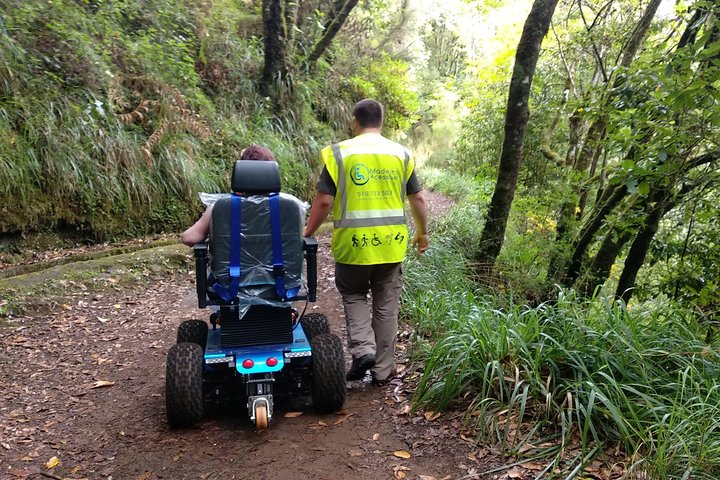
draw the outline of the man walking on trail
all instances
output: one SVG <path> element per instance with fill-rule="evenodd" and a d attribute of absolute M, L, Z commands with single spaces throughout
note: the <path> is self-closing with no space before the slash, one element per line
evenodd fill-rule
<path fill-rule="evenodd" d="M 409 153 L 403 146 L 381 136 L 384 112 L 381 103 L 366 98 L 355 105 L 353 113 L 354 138 L 323 148 L 321 155 L 324 167 L 317 185 L 317 192 L 304 233 L 311 237 L 332 209 L 334 223 L 332 252 L 336 262 L 335 273 L 336 287 L 342 296 L 347 324 L 348 348 L 353 358 L 352 365 L 347 374 L 347 381 L 362 380 L 370 369 L 374 384 L 384 384 L 396 374 L 394 353 L 398 322 L 398 304 L 402 288 L 402 262 L 406 256 L 408 235 L 405 213 L 405 198 L 408 198 L 416 229 L 412 243 L 421 255 L 429 247 L 426 201 Z M 372 292 L 372 312 L 368 302 L 367 293 Z"/>

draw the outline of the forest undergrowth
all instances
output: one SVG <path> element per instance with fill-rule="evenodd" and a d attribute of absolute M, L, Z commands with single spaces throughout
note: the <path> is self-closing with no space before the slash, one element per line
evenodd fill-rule
<path fill-rule="evenodd" d="M 479 227 L 477 221 L 482 188 L 471 189 L 468 181 L 441 174 L 427 182 L 451 194 L 453 189 L 463 201 L 433 226 L 433 248 L 421 258 L 411 258 L 406 270 L 406 285 L 402 305 L 403 316 L 415 325 L 417 337 L 415 357 L 425 368 L 414 399 L 416 405 L 438 409 L 460 408 L 466 410 L 466 425 L 480 443 L 497 445 L 500 453 L 521 461 L 541 460 L 545 470 L 536 478 L 568 478 L 584 470 L 607 478 L 626 478 L 642 474 L 656 479 L 715 478 L 720 474 L 716 460 L 720 451 L 720 394 L 716 380 L 720 372 L 720 358 L 717 342 L 707 343 L 708 326 L 699 324 L 693 313 L 663 298 L 625 306 L 622 302 L 600 296 L 586 299 L 569 290 L 558 290 L 553 300 L 531 307 L 525 295 L 527 282 L 514 280 L 522 267 L 505 258 L 502 276 L 480 282 L 471 259 Z"/>

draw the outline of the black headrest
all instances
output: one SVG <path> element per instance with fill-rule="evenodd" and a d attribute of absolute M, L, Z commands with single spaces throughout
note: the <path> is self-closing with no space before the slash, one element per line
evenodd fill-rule
<path fill-rule="evenodd" d="M 278 164 L 274 161 L 250 160 L 239 160 L 235 162 L 231 182 L 231 188 L 233 192 L 249 194 L 258 194 L 275 193 L 280 191 L 281 183 L 280 174 Z"/>

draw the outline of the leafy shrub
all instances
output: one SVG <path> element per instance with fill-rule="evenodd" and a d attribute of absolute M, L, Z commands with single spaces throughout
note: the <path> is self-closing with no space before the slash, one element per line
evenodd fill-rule
<path fill-rule="evenodd" d="M 406 285 L 402 302 L 402 314 L 416 323 L 425 370 L 413 400 L 436 410 L 460 405 L 468 409 L 467 421 L 484 441 L 495 440 L 509 454 L 555 457 L 555 465 L 566 465 L 565 448 L 576 440 L 589 459 L 607 445 L 620 445 L 628 458 L 629 470 L 642 469 L 653 478 L 682 478 L 690 470 L 695 478 L 716 478 L 719 472 L 716 460 L 720 447 L 720 394 L 716 379 L 720 371 L 718 345 L 706 343 L 692 314 L 660 301 L 642 304 L 628 311 L 622 304 L 580 299 L 569 292 L 561 292 L 553 303 L 532 308 L 517 302 L 512 290 L 501 297 L 484 293 L 468 279 L 471 273 L 464 255 L 473 254 L 467 243 L 477 227 L 466 206 L 460 206 L 434 228 L 433 248 L 421 259 L 410 259 L 406 271 Z"/>

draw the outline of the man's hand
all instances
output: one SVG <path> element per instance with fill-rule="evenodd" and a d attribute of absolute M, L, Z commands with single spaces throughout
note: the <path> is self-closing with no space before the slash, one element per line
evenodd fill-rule
<path fill-rule="evenodd" d="M 423 234 L 416 232 L 413 238 L 412 242 L 412 246 L 417 249 L 418 254 L 423 254 L 429 247 L 429 234 Z"/>

